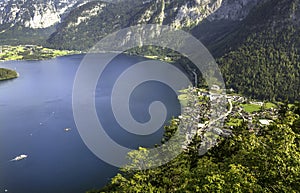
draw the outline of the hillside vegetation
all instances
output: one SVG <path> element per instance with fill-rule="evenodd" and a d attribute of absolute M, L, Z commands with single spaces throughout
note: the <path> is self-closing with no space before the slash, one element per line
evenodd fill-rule
<path fill-rule="evenodd" d="M 227 49 L 227 54 L 219 58 L 218 62 L 221 67 L 226 83 L 227 87 L 230 87 L 243 94 L 255 98 L 270 100 L 287 100 L 291 101 L 300 100 L 300 51 L 300 23 L 299 19 L 300 13 L 300 5 L 298 0 L 276 0 L 274 1 L 269 1 L 253 10 L 252 12 L 233 34 L 227 37 L 225 50 Z"/>
<path fill-rule="evenodd" d="M 226 125 L 231 125 L 232 131 L 232 135 L 223 137 L 219 140 L 218 145 L 209 150 L 205 155 L 199 155 L 198 150 L 200 146 L 201 142 L 200 136 L 196 135 L 192 142 L 184 153 L 180 154 L 177 158 L 165 165 L 156 168 L 138 171 L 130 170 L 130 166 L 126 167 L 116 176 L 115 176 L 107 186 L 100 190 L 95 190 L 89 191 L 89 193 L 110 192 L 121 193 L 148 192 L 160 192 L 164 193 L 173 192 L 201 192 L 206 193 L 217 192 L 299 192 L 300 190 L 300 153 L 300 104 L 297 103 L 293 105 L 281 104 L 278 111 L 278 116 L 269 126 L 258 124 L 254 127 L 252 122 L 241 119 L 240 123 L 232 124 L 233 118 L 228 119 Z M 129 153 L 128 157 L 138 166 L 143 167 L 145 163 L 143 160 L 147 157 L 148 150 L 144 148 L 140 148 L 138 152 L 133 153 Z M 170 125 L 166 127 L 166 131 L 165 135 L 167 140 L 178 127 L 177 122 L 173 120 Z M 260 116 L 264 116 L 275 111 L 271 110 L 261 110 Z M 252 116 L 255 118 L 258 114 L 253 112 Z"/>

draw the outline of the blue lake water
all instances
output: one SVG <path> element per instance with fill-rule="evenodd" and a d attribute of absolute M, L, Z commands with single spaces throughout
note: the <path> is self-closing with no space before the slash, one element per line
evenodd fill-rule
<path fill-rule="evenodd" d="M 72 91 L 75 74 L 84 55 L 73 55 L 42 61 L 12 61 L 0 63 L 0 67 L 5 67 L 17 70 L 20 74 L 19 78 L 12 80 L 0 82 L 0 192 L 25 193 L 48 193 L 69 193 L 84 192 L 90 189 L 102 187 L 117 173 L 118 169 L 102 161 L 87 148 L 80 137 L 74 121 L 72 109 Z M 124 70 L 137 62 L 145 60 L 144 58 L 121 55 L 114 60 L 106 69 L 97 86 L 95 99 L 98 116 L 107 132 L 115 141 L 124 146 L 135 148 L 139 146 L 151 146 L 160 142 L 163 133 L 162 129 L 148 136 L 139 136 L 131 134 L 123 130 L 114 119 L 110 104 L 110 96 L 113 83 Z M 130 102 L 133 116 L 140 122 L 149 120 L 148 107 L 151 101 L 160 99 L 168 108 L 168 119 L 180 113 L 180 107 L 175 93 L 165 85 L 155 82 L 147 82 L 136 89 Z M 8 161 L 22 154 L 27 154 L 29 157 L 21 161 L 14 162 Z M 71 128 L 71 132 L 66 132 L 64 128 Z M 101 56 L 99 56 L 99 63 L 101 63 Z M 101 86 L 100 82 L 107 83 Z"/>

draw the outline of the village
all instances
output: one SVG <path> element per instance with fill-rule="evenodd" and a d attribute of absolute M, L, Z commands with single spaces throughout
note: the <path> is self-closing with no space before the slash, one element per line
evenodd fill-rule
<path fill-rule="evenodd" d="M 187 149 L 189 144 L 191 144 L 196 136 L 200 136 L 202 145 L 199 150 L 199 154 L 204 154 L 209 149 L 217 144 L 220 140 L 220 138 L 227 138 L 234 135 L 234 130 L 240 127 L 242 127 L 250 132 L 258 134 L 261 129 L 269 125 L 278 118 L 278 110 L 275 104 L 268 102 L 263 102 L 249 99 L 240 95 L 234 93 L 232 88 L 228 91 L 220 89 L 218 86 L 213 86 L 210 90 L 191 87 L 181 93 L 184 93 L 178 97 L 183 107 L 183 111 L 177 120 L 180 124 L 182 131 L 185 135 L 185 140 L 183 146 L 182 144 L 183 149 Z"/>
<path fill-rule="evenodd" d="M 22 60 L 41 60 L 55 58 L 55 57 L 82 53 L 78 51 L 61 50 L 57 50 L 43 47 L 44 46 L 30 45 L 23 45 L 15 46 L 5 45 L 1 45 L 0 48 L 0 61 Z"/>

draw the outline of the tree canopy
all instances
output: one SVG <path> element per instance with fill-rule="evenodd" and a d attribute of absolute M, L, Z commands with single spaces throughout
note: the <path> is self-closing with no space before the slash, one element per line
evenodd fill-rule
<path fill-rule="evenodd" d="M 112 179 L 111 183 L 102 189 L 89 191 L 89 193 L 102 192 L 207 192 L 300 192 L 300 137 L 299 126 L 300 120 L 299 107 L 299 103 L 288 107 L 279 119 L 268 126 L 262 126 L 257 133 L 247 130 L 243 125 L 234 127 L 234 135 L 230 138 L 225 138 L 220 141 L 219 145 L 214 147 L 205 155 L 199 156 L 194 147 L 198 144 L 197 140 L 189 146 L 189 150 L 181 154 L 174 160 L 163 166 L 152 169 L 137 171 L 133 171 L 124 169 L 116 176 Z M 140 151 L 140 156 L 146 153 L 147 149 L 142 148 Z M 176 125 L 171 124 L 167 129 L 176 129 Z"/>

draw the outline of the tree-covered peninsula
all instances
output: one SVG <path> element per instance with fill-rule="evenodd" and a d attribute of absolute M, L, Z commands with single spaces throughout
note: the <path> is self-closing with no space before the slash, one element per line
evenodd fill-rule
<path fill-rule="evenodd" d="M 0 81 L 3 80 L 13 79 L 18 77 L 18 73 L 15 71 L 10 69 L 0 68 Z"/>

